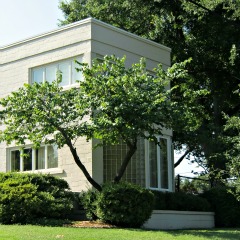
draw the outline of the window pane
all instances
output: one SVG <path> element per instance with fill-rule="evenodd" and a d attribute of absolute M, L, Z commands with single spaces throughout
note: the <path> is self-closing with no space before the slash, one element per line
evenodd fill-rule
<path fill-rule="evenodd" d="M 77 72 L 76 68 L 77 68 L 81 67 L 79 65 L 74 62 L 76 61 L 72 61 L 72 79 L 71 83 L 73 84 L 76 83 L 77 79 L 78 81 L 82 80 L 82 72 Z M 78 61 L 80 62 L 79 58 Z"/>
<path fill-rule="evenodd" d="M 10 155 L 11 161 L 11 169 L 9 170 L 14 171 L 20 171 L 20 151 L 18 150 L 14 150 L 16 151 L 12 151 L 10 152 L 11 156 Z"/>
<path fill-rule="evenodd" d="M 57 70 L 56 66 L 49 66 L 51 67 L 46 67 L 46 82 L 47 80 L 50 84 L 51 83 L 55 80 L 56 80 L 56 74 Z"/>
<path fill-rule="evenodd" d="M 47 146 L 47 154 L 48 168 L 54 168 L 58 167 L 58 161 L 57 146 L 53 146 L 55 145 L 51 146 Z"/>
<path fill-rule="evenodd" d="M 168 160 L 167 143 L 167 139 L 160 138 L 160 156 L 161 180 L 161 188 L 168 189 Z"/>
<path fill-rule="evenodd" d="M 23 154 L 24 152 L 23 159 L 23 171 L 27 171 L 32 170 L 32 150 L 31 148 L 29 149 L 24 149 Z"/>
<path fill-rule="evenodd" d="M 65 62 L 60 64 L 59 65 L 59 69 L 62 75 L 62 81 L 60 85 L 63 86 L 69 85 L 70 83 L 70 72 L 71 62 Z"/>
<path fill-rule="evenodd" d="M 44 69 L 43 68 L 39 69 L 33 70 L 33 75 L 32 73 L 33 80 L 32 78 L 32 83 L 36 82 L 39 83 L 43 82 L 44 73 Z"/>
<path fill-rule="evenodd" d="M 157 155 L 157 146 L 154 142 L 150 141 L 149 142 L 149 169 L 150 183 L 150 187 L 154 188 L 158 188 L 158 172 Z"/>
<path fill-rule="evenodd" d="M 45 147 L 40 147 L 40 148 L 36 150 L 36 169 L 44 169 L 45 167 Z"/>
<path fill-rule="evenodd" d="M 104 143 L 103 150 L 103 178 L 104 182 L 112 181 L 116 175 L 122 163 L 122 162 L 128 151 L 128 149 L 127 144 L 122 141 L 120 141 L 120 143 L 115 145 L 105 144 Z M 137 142 L 137 150 L 133 156 L 132 157 L 122 177 L 123 182 L 124 181 L 131 182 L 142 186 L 145 187 L 145 142 L 143 138 L 139 138 Z"/>

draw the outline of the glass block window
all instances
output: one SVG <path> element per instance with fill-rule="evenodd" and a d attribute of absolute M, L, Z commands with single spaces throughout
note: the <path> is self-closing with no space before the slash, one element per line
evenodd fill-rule
<path fill-rule="evenodd" d="M 172 189 L 172 179 L 171 181 L 172 173 L 171 146 L 171 142 L 169 137 L 158 137 L 158 144 L 152 141 L 148 141 L 141 138 L 138 141 L 137 148 L 136 152 L 132 158 L 123 176 L 122 180 L 131 182 L 151 189 L 158 190 L 167 190 L 167 191 Z M 119 169 L 123 159 L 127 152 L 127 145 L 122 142 L 117 145 L 105 145 L 103 148 L 104 179 L 104 181 L 112 181 L 116 175 Z"/>
<path fill-rule="evenodd" d="M 105 182 L 113 180 L 127 152 L 127 146 L 125 143 L 121 142 L 120 144 L 116 145 L 105 145 L 103 148 L 103 152 L 104 172 L 104 180 Z M 128 181 L 142 186 L 145 187 L 145 156 L 144 139 L 139 139 L 138 141 L 136 153 L 133 156 L 123 176 L 122 180 L 124 181 Z"/>

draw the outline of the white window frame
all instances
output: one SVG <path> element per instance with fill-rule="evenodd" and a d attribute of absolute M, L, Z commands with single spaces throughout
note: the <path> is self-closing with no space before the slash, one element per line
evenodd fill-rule
<path fill-rule="evenodd" d="M 23 172 L 25 173 L 29 172 L 38 173 L 49 173 L 56 174 L 63 173 L 63 170 L 62 170 L 58 168 L 59 164 L 59 157 L 58 160 L 58 166 L 54 168 L 48 168 L 48 160 L 47 162 L 48 149 L 47 151 L 49 145 L 41 145 L 41 147 L 44 147 L 44 168 L 42 169 L 36 169 L 36 150 L 38 149 L 34 149 L 32 145 L 25 145 L 27 146 L 19 147 L 14 147 L 8 148 L 8 171 L 10 172 L 12 171 L 11 160 L 11 152 L 14 151 L 19 151 L 20 153 L 20 168 L 19 172 Z M 26 171 L 24 171 L 24 158 L 23 153 L 24 149 L 32 149 L 32 170 Z"/>
<path fill-rule="evenodd" d="M 68 80 L 68 84 L 66 85 L 62 85 L 62 87 L 67 87 L 76 85 L 78 84 L 74 81 L 76 80 L 80 80 L 81 81 L 83 77 L 84 76 L 80 75 L 80 79 L 73 79 L 74 75 L 73 72 L 77 70 L 73 68 L 74 62 L 76 59 L 78 62 L 82 62 L 83 58 L 83 56 L 78 56 L 76 57 L 67 59 L 51 63 L 36 67 L 33 67 L 31 70 L 31 75 L 30 73 L 31 78 L 30 80 L 30 84 L 33 84 L 34 82 L 34 71 L 42 69 L 43 73 L 41 82 L 45 82 L 46 80 L 46 69 L 49 67 L 55 67 L 56 69 L 56 74 L 59 69 L 59 65 L 66 64 L 64 63 L 69 63 L 68 68 L 68 74 L 70 78 Z"/>
<path fill-rule="evenodd" d="M 147 140 L 145 140 L 145 157 L 146 161 L 145 162 L 145 169 L 146 178 L 145 176 L 146 182 L 146 188 L 153 190 L 163 191 L 167 191 L 172 192 L 173 190 L 173 179 L 172 158 L 171 137 L 167 136 L 157 136 L 158 141 L 161 139 L 165 139 L 167 140 L 167 144 L 168 168 L 168 188 L 161 188 L 161 170 L 160 151 L 160 147 L 157 148 L 157 160 L 158 174 L 157 172 L 158 180 L 158 188 L 150 187 L 150 168 L 149 149 L 149 141 Z"/>

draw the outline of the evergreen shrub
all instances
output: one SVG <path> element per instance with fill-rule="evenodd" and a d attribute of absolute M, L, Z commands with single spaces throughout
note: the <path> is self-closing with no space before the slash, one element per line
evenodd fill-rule
<path fill-rule="evenodd" d="M 215 212 L 215 223 L 216 227 L 240 227 L 240 203 L 230 192 L 230 190 L 234 191 L 234 189 L 229 188 L 225 187 L 221 186 L 223 187 L 216 187 L 211 189 L 207 191 L 202 194 L 202 197 L 206 198 L 210 203 L 213 211 Z"/>
<path fill-rule="evenodd" d="M 99 192 L 98 192 L 94 190 L 89 189 L 88 191 L 80 193 L 79 198 L 80 205 L 82 205 L 85 211 L 86 217 L 91 221 L 97 220 L 98 218 L 96 214 L 97 204 L 97 199 Z"/>
<path fill-rule="evenodd" d="M 199 196 L 198 195 L 188 194 L 181 192 L 167 192 L 153 191 L 155 198 L 155 204 L 154 209 L 157 210 L 167 210 L 188 211 L 210 211 L 211 207 L 209 203 L 206 199 Z"/>
<path fill-rule="evenodd" d="M 31 222 L 38 218 L 65 218 L 73 208 L 73 195 L 69 190 L 69 186 L 65 180 L 48 175 L 38 174 L 14 173 L 0 173 L 0 223 L 8 224 L 19 223 L 23 224 Z"/>
<path fill-rule="evenodd" d="M 145 221 L 149 219 L 153 210 L 154 196 L 152 192 L 137 185 L 132 184 L 124 182 L 117 183 L 119 184 L 110 183 L 103 186 L 103 190 L 98 194 L 97 198 L 97 202 L 96 213 L 97 217 L 103 221 L 119 226 L 128 227 L 140 227 Z"/>

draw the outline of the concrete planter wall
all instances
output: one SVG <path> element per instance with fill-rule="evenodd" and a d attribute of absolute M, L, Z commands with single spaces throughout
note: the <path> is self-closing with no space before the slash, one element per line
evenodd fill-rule
<path fill-rule="evenodd" d="M 185 211 L 163 210 L 153 210 L 152 216 L 150 218 L 143 226 L 144 228 L 151 229 L 189 229 L 194 228 L 192 229 L 212 228 L 215 226 L 214 219 L 214 213 L 212 212 L 205 212 Z"/>

